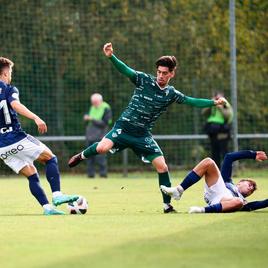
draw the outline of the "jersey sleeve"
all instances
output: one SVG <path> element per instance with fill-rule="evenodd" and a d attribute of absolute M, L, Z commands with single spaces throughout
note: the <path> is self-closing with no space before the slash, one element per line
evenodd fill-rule
<path fill-rule="evenodd" d="M 184 103 L 185 101 L 185 95 L 181 92 L 175 89 L 174 90 L 174 102 L 178 103 L 179 104 Z"/>
<path fill-rule="evenodd" d="M 134 83 L 135 83 L 137 74 L 135 70 L 131 68 L 123 62 L 120 60 L 113 54 L 112 57 L 109 58 L 110 60 L 119 72 L 126 76 Z"/>
<path fill-rule="evenodd" d="M 185 104 L 195 107 L 202 108 L 210 107 L 214 106 L 214 100 L 208 99 L 199 98 L 195 98 L 187 96 L 185 96 L 184 103 Z"/>
<path fill-rule="evenodd" d="M 233 162 L 244 159 L 256 159 L 256 152 L 251 150 L 243 150 L 245 151 L 241 151 L 228 153 L 225 155 L 221 169 L 221 174 L 224 181 L 225 182 L 232 182 L 231 175 L 232 177 L 232 170 Z"/>
<path fill-rule="evenodd" d="M 8 103 L 12 103 L 11 102 L 16 100 L 19 101 L 19 90 L 15 87 L 10 87 L 8 91 L 7 92 L 6 98 L 7 98 Z"/>
<path fill-rule="evenodd" d="M 256 201 L 250 202 L 246 204 L 242 207 L 241 211 L 252 211 L 265 208 L 268 207 L 268 199 L 267 199 L 260 201 Z"/>

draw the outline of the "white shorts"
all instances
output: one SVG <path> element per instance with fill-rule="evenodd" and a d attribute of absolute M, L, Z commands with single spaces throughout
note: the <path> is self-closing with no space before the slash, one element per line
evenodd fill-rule
<path fill-rule="evenodd" d="M 41 142 L 35 138 L 30 135 L 26 135 L 28 136 L 20 141 L 8 146 L 0 148 L 0 157 L 5 163 L 8 166 L 15 172 L 18 174 L 21 169 L 28 165 L 33 165 L 33 163 L 47 147 Z"/>
<path fill-rule="evenodd" d="M 227 189 L 223 180 L 221 176 L 218 179 L 217 183 L 209 187 L 205 184 L 204 198 L 206 203 L 209 205 L 220 203 L 221 199 L 224 198 L 233 198 L 233 196 L 231 192 Z"/>

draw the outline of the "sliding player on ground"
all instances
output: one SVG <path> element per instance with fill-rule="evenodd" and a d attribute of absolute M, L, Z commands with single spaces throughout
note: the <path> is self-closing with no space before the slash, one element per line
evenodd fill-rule
<path fill-rule="evenodd" d="M 135 86 L 134 92 L 127 107 L 116 122 L 113 128 L 101 141 L 94 144 L 78 154 L 73 156 L 69 161 L 69 166 L 73 167 L 80 163 L 81 161 L 94 155 L 107 153 L 108 151 L 117 152 L 129 147 L 145 162 L 152 163 L 158 173 L 159 181 L 159 185 L 171 186 L 167 165 L 161 149 L 153 138 L 151 132 L 155 122 L 162 113 L 166 111 L 167 107 L 172 103 L 185 104 L 196 107 L 210 107 L 214 105 L 219 105 L 225 103 L 225 99 L 221 98 L 217 100 L 201 99 L 189 97 L 178 91 L 174 87 L 169 85 L 170 79 L 174 77 L 177 65 L 177 59 L 173 56 L 164 56 L 159 58 L 156 62 L 156 77 L 142 72 L 136 71 L 129 67 L 115 56 L 113 52 L 113 48 L 111 43 L 104 44 L 103 52 L 110 60 L 117 70 L 128 78 Z M 174 212 L 175 211 L 170 203 L 170 196 L 163 194 L 163 203 L 164 213 Z"/>
<path fill-rule="evenodd" d="M 77 200 L 80 196 L 72 195 L 66 195 L 62 194 L 60 184 L 60 175 L 56 156 L 51 151 L 48 147 L 35 138 L 29 135 L 23 131 L 19 122 L 17 113 L 34 121 L 38 128 L 38 131 L 42 134 L 47 132 L 47 128 L 46 123 L 22 104 L 19 99 L 19 92 L 17 88 L 11 85 L 13 62 L 6 58 L 0 57 L 0 157 L 4 162 L 8 166 L 15 172 L 23 175 L 28 178 L 30 191 L 44 209 L 44 215 L 57 215 L 65 213 L 56 209 L 53 207 L 59 205 Z M 45 170 L 47 179 L 50 185 L 53 197 L 52 200 L 53 206 L 49 202 L 40 184 L 39 176 L 33 162 L 36 160 L 45 165 Z"/>
<path fill-rule="evenodd" d="M 204 198 L 208 206 L 204 207 L 191 207 L 188 213 L 219 213 L 224 212 L 247 211 L 251 211 L 268 207 L 268 199 L 260 201 L 247 202 L 246 197 L 250 196 L 257 188 L 256 182 L 249 178 L 241 180 L 235 185 L 232 179 L 232 166 L 234 161 L 245 159 L 254 159 L 257 161 L 263 161 L 267 159 L 266 153 L 262 151 L 256 151 L 246 150 L 244 151 L 234 152 L 226 154 L 220 171 L 214 161 L 210 158 L 206 158 L 199 163 L 186 177 L 181 184 L 175 187 L 168 187 L 161 185 L 160 187 L 163 192 L 169 195 L 176 200 L 180 199 L 184 191 L 200 180 L 204 175 L 205 183 L 205 191 Z"/>

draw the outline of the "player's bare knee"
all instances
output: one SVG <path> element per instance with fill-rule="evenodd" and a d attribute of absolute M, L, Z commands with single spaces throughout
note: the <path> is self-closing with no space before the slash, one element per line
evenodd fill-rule
<path fill-rule="evenodd" d="M 104 154 L 109 150 L 109 146 L 108 146 L 105 144 L 103 144 L 99 143 L 96 149 L 99 154 Z"/>
<path fill-rule="evenodd" d="M 100 154 L 102 154 L 106 152 L 106 150 L 105 146 L 100 145 L 102 146 L 97 146 L 96 151 Z"/>
<path fill-rule="evenodd" d="M 35 167 L 36 166 L 30 165 L 28 165 L 26 166 L 19 171 L 19 174 L 24 175 L 22 176 L 28 177 L 36 173 L 37 173 L 37 171 Z"/>
<path fill-rule="evenodd" d="M 168 167 L 166 163 L 164 162 L 160 162 L 162 163 L 158 163 L 156 166 L 156 169 L 158 173 L 161 173 L 168 172 Z"/>
<path fill-rule="evenodd" d="M 54 157 L 56 156 L 50 151 L 52 150 L 46 150 L 42 152 L 38 158 L 37 161 L 44 164 L 45 163 Z"/>
<path fill-rule="evenodd" d="M 103 138 L 98 144 L 96 148 L 96 151 L 100 154 L 104 154 L 108 152 L 113 146 L 113 142 L 110 140 L 106 138 Z"/>
<path fill-rule="evenodd" d="M 207 167 L 211 167 L 216 165 L 215 161 L 209 157 L 208 157 L 204 159 L 204 163 Z"/>

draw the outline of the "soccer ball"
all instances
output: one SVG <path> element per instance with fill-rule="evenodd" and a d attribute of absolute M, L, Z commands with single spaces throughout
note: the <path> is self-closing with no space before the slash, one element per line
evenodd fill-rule
<path fill-rule="evenodd" d="M 88 203 L 85 197 L 81 196 L 80 195 L 79 199 L 73 202 L 67 204 L 67 208 L 71 215 L 72 214 L 85 214 L 87 211 L 88 207 Z"/>

